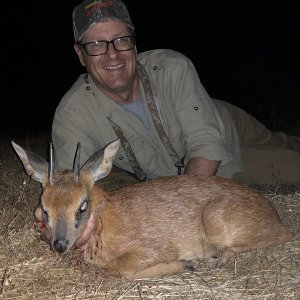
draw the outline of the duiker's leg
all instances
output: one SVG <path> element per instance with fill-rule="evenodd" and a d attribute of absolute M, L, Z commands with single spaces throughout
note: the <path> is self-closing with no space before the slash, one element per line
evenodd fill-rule
<path fill-rule="evenodd" d="M 130 253 L 126 253 L 113 259 L 108 262 L 105 267 L 110 274 L 115 275 L 120 274 L 129 280 L 154 277 L 176 272 L 180 272 L 184 270 L 185 263 L 181 261 L 172 261 L 165 263 L 161 263 L 153 265 L 155 262 L 145 256 L 140 256 L 136 254 Z"/>
<path fill-rule="evenodd" d="M 230 242 L 230 246 L 226 246 L 218 251 L 218 258 L 217 267 L 221 267 L 224 264 L 231 258 L 235 257 L 239 253 L 246 252 L 258 248 L 266 248 L 278 245 L 283 244 L 293 239 L 293 234 L 289 231 L 283 227 L 279 228 L 278 227 L 273 230 L 278 231 L 278 235 L 271 235 L 273 234 L 267 235 L 261 234 L 258 239 L 253 232 L 253 235 L 248 235 L 248 242 L 243 238 L 239 239 L 238 237 Z M 224 238 L 225 241 L 225 235 Z"/>
<path fill-rule="evenodd" d="M 216 267 L 220 268 L 221 267 L 231 258 L 235 257 L 238 253 L 245 252 L 249 250 L 249 247 L 225 247 L 225 248 L 219 251 L 217 259 Z"/>
<path fill-rule="evenodd" d="M 160 263 L 146 268 L 133 273 L 122 274 L 124 277 L 130 280 L 156 277 L 165 275 L 184 271 L 185 267 L 190 268 L 190 265 L 186 265 L 186 263 L 181 261 L 170 261 L 172 262 L 164 263 Z"/>
<path fill-rule="evenodd" d="M 276 210 L 269 201 L 263 198 L 259 194 L 251 193 L 247 189 L 238 194 L 239 197 L 233 195 L 216 198 L 207 203 L 203 210 L 202 219 L 206 236 L 210 243 L 216 246 L 218 250 L 219 265 L 225 263 L 230 258 L 239 253 L 248 251 L 255 248 L 264 248 L 285 243 L 293 239 L 294 234 L 286 227 L 282 223 Z"/>
<path fill-rule="evenodd" d="M 220 250 L 218 254 L 218 258 L 217 267 L 221 267 L 224 264 L 231 258 L 232 258 L 239 253 L 246 252 L 252 249 L 259 248 L 265 248 L 282 244 L 286 243 L 294 238 L 294 234 L 287 229 L 282 226 L 274 226 L 274 231 L 277 234 L 272 234 L 270 230 L 268 234 L 265 235 L 262 233 L 257 240 L 253 233 L 253 236 L 248 236 L 249 242 L 242 241 L 245 246 L 237 246 L 241 243 L 240 239 L 232 240 L 232 245 L 224 248 Z"/>

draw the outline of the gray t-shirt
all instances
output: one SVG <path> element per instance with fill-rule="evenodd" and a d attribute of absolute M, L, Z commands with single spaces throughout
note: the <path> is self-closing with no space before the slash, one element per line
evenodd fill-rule
<path fill-rule="evenodd" d="M 139 99 L 135 101 L 130 103 L 120 104 L 125 110 L 135 115 L 143 124 L 145 128 L 145 129 L 149 130 L 150 126 L 148 115 L 146 113 L 145 109 L 145 105 L 144 101 L 142 97 L 139 98 Z"/>

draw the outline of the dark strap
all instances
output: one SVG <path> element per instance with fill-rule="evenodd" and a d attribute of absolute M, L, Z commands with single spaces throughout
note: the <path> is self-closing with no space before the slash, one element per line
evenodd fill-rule
<path fill-rule="evenodd" d="M 145 181 L 146 179 L 146 174 L 144 174 L 140 166 L 129 142 L 124 135 L 123 132 L 119 126 L 115 123 L 108 117 L 107 117 L 111 124 L 123 147 L 128 159 L 131 166 L 135 173 L 137 178 L 141 181 Z"/>
<path fill-rule="evenodd" d="M 178 169 L 178 175 L 182 174 L 181 173 L 181 169 L 184 168 L 184 157 L 180 158 L 175 150 L 166 133 L 162 125 L 161 121 L 156 105 L 151 88 L 150 81 L 146 72 L 142 65 L 137 61 L 137 68 L 139 76 L 143 86 L 147 104 L 153 121 L 155 127 L 160 138 L 168 152 L 171 157 L 175 163 L 175 165 Z"/>

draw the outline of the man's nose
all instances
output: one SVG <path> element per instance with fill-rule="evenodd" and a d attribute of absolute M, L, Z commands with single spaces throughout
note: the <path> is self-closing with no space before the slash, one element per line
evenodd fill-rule
<path fill-rule="evenodd" d="M 113 43 L 109 43 L 108 46 L 107 54 L 110 56 L 115 56 L 117 53 L 117 51 L 114 46 Z"/>

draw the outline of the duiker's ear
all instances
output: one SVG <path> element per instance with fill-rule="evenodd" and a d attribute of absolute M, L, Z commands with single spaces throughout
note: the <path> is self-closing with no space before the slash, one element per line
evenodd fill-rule
<path fill-rule="evenodd" d="M 47 161 L 38 155 L 31 152 L 27 150 L 25 150 L 20 146 L 15 143 L 16 142 L 11 141 L 13 147 L 21 160 L 26 171 L 28 175 L 32 177 L 32 179 L 33 179 L 44 184 L 47 182 L 48 178 L 48 165 Z"/>
<path fill-rule="evenodd" d="M 93 177 L 95 181 L 105 177 L 109 174 L 112 168 L 114 158 L 118 150 L 120 144 L 120 140 L 116 140 L 108 145 L 103 151 L 103 149 L 97 152 L 86 162 L 82 168 L 83 171 L 88 171 Z"/>

